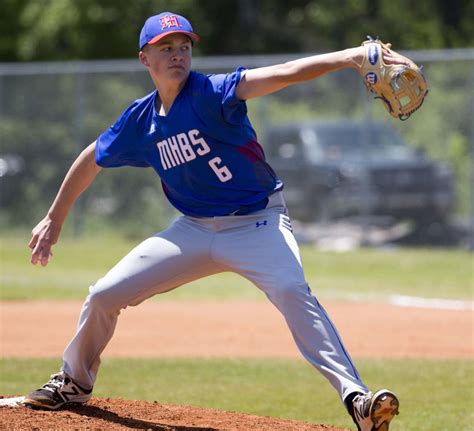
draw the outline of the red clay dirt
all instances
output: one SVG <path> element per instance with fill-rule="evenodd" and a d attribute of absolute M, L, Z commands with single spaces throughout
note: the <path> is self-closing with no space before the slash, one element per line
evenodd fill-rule
<path fill-rule="evenodd" d="M 32 430 L 36 431 L 56 429 L 67 430 L 117 430 L 134 429 L 164 431 L 291 431 L 343 431 L 343 429 L 324 425 L 309 424 L 305 422 L 250 415 L 240 413 L 198 408 L 187 406 L 163 405 L 156 402 L 137 401 L 103 398 L 93 398 L 86 405 L 78 406 L 73 406 L 53 412 L 47 411 L 31 410 L 24 407 L 16 408 L 3 407 L 1 411 L 0 424 L 0 430 Z"/>
<path fill-rule="evenodd" d="M 227 302 L 197 301 L 160 301 L 150 300 L 136 307 L 130 307 L 122 311 L 114 337 L 102 357 L 247 357 L 301 358 L 284 320 L 277 310 L 268 301 L 231 301 Z M 324 305 L 339 331 L 352 357 L 383 358 L 474 358 L 474 345 L 465 340 L 472 340 L 473 310 L 450 310 L 400 307 L 386 304 L 343 302 L 328 301 Z M 81 303 L 68 301 L 51 303 L 37 301 L 33 302 L 0 302 L 1 344 L 1 356 L 6 357 L 61 357 L 64 348 L 75 331 Z"/>
<path fill-rule="evenodd" d="M 102 357 L 272 357 L 301 358 L 282 317 L 268 302 L 190 302 L 148 301 L 138 307 L 132 307 L 122 312 L 114 338 Z M 391 305 L 333 302 L 327 302 L 325 306 L 336 325 L 353 357 L 390 358 L 397 357 L 474 358 L 474 346 L 465 340 L 472 340 L 473 310 L 440 310 L 396 307 Z M 70 407 L 56 412 L 35 411 L 24 408 L 1 407 L 0 412 L 0 430 L 48 430 L 52 429 L 97 430 L 125 429 L 176 430 L 302 431 L 311 430 L 341 431 L 341 428 L 194 407 L 165 405 L 150 402 L 93 398 L 87 405 Z M 1 334 L 1 357 L 59 357 L 74 331 L 81 304 L 77 302 L 0 302 Z"/>

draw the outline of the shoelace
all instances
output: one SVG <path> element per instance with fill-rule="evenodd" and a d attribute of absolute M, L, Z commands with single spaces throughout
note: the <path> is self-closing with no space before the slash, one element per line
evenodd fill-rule
<path fill-rule="evenodd" d="M 60 373 L 54 374 L 50 376 L 52 378 L 41 388 L 47 390 L 53 393 L 63 385 L 65 377 L 63 373 L 61 371 Z"/>

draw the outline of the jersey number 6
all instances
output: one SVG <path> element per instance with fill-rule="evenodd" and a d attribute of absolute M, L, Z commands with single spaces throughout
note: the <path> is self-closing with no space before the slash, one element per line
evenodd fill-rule
<path fill-rule="evenodd" d="M 232 173 L 230 171 L 225 165 L 220 167 L 219 166 L 223 160 L 219 157 L 214 157 L 213 159 L 209 160 L 208 164 L 214 172 L 220 181 L 223 182 L 229 181 L 232 177 Z"/>

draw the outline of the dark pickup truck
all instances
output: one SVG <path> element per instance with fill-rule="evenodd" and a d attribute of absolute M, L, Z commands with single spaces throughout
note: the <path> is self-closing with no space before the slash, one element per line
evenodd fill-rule
<path fill-rule="evenodd" d="M 447 220 L 453 210 L 455 199 L 452 172 L 445 164 L 430 159 L 424 154 L 407 145 L 401 136 L 387 123 L 338 120 L 334 121 L 289 124 L 270 127 L 265 131 L 262 141 L 268 161 L 285 184 L 285 197 L 292 217 L 303 222 L 327 220 L 357 215 L 368 216 L 389 216 L 395 219 L 408 219 L 418 223 Z"/>

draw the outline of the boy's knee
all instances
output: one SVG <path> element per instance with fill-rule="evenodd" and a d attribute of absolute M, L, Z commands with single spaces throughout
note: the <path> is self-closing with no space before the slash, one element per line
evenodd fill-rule
<path fill-rule="evenodd" d="M 117 294 L 110 288 L 108 288 L 99 280 L 96 284 L 90 287 L 90 292 L 87 299 L 89 306 L 95 309 L 99 309 L 108 312 L 119 312 L 122 307 Z"/>
<path fill-rule="evenodd" d="M 308 284 L 302 284 L 293 280 L 286 280 L 288 281 L 281 280 L 274 285 L 269 293 L 269 296 L 272 301 L 273 302 L 280 307 L 283 307 L 299 300 L 302 295 L 306 296 L 308 292 Z"/>

